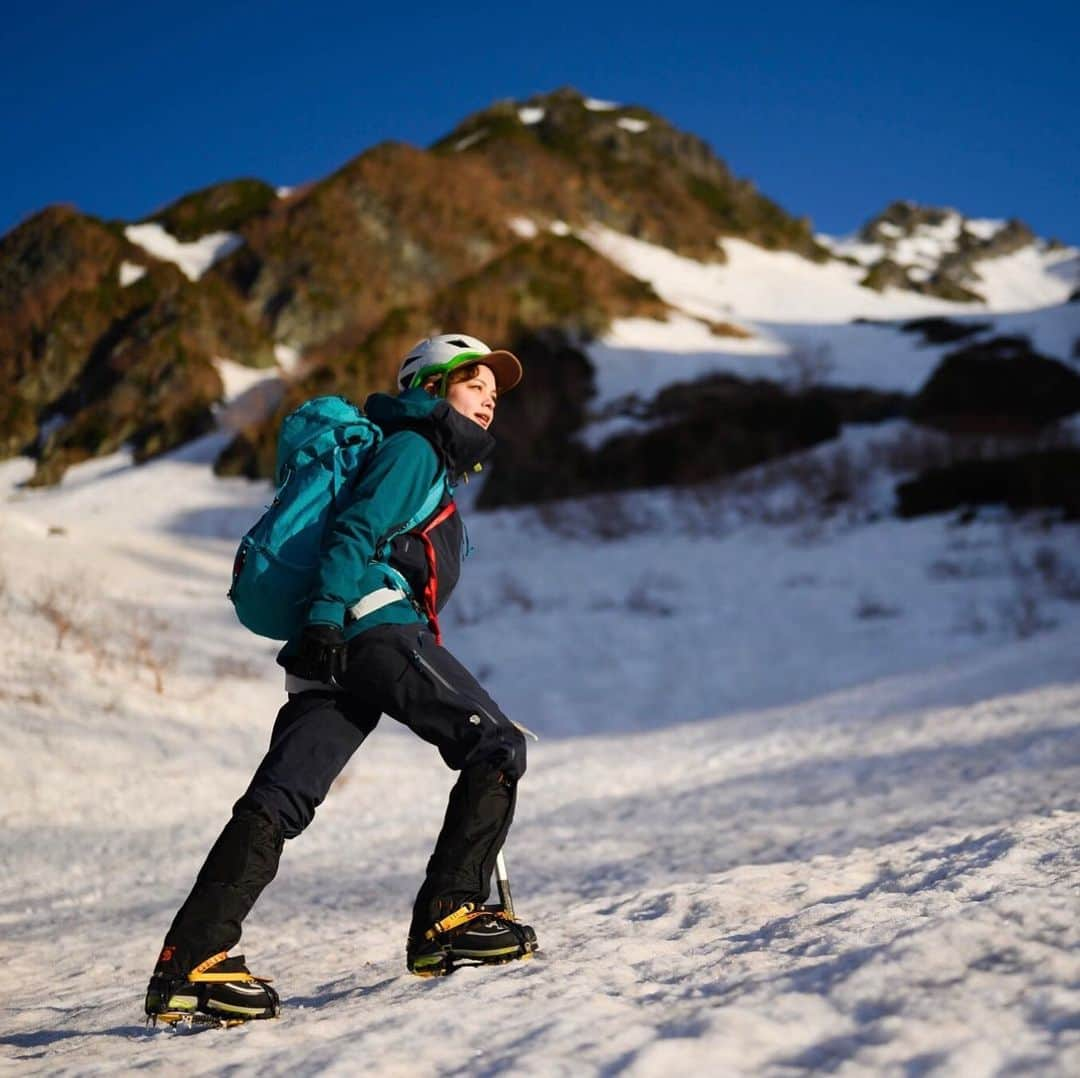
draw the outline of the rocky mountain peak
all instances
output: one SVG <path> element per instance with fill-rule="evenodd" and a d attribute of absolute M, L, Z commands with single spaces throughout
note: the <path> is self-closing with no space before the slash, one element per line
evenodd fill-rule
<path fill-rule="evenodd" d="M 872 288 L 896 287 L 961 302 L 980 302 L 983 298 L 978 289 L 981 281 L 976 264 L 981 260 L 1006 255 L 1040 242 L 1029 227 L 1021 221 L 969 218 L 952 208 L 925 206 L 906 200 L 893 202 L 867 222 L 854 237 L 824 242 L 835 255 L 865 267 L 868 272 L 862 283 Z"/>
<path fill-rule="evenodd" d="M 819 261 L 828 256 L 815 242 L 808 221 L 791 216 L 748 181 L 738 178 L 701 138 L 679 129 L 648 109 L 588 97 L 573 88 L 566 87 L 521 101 L 503 100 L 467 118 L 431 147 L 440 156 L 482 158 L 537 216 L 578 225 L 596 222 L 699 259 L 723 262 L 722 236 L 737 236 L 773 249 L 789 249 Z"/>
<path fill-rule="evenodd" d="M 641 106 L 620 104 L 586 96 L 569 86 L 546 94 L 534 95 L 523 102 L 504 100 L 466 119 L 435 146 L 460 150 L 480 145 L 484 140 L 515 137 L 533 139 L 554 152 L 565 154 L 576 160 L 652 166 L 664 161 L 676 170 L 717 183 L 731 183 L 731 173 L 703 139 L 677 129 L 664 118 Z"/>

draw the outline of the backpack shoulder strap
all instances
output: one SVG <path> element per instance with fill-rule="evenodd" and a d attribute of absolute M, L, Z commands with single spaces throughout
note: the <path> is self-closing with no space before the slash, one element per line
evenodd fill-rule
<path fill-rule="evenodd" d="M 450 486 L 445 468 L 442 468 L 431 490 L 415 514 L 398 530 L 390 538 L 410 532 L 420 524 L 437 509 L 444 495 L 450 491 Z"/>

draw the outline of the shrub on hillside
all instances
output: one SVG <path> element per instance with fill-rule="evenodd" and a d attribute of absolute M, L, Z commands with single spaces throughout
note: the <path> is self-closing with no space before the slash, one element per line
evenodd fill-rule
<path fill-rule="evenodd" d="M 265 215 L 277 201 L 278 197 L 274 188 L 261 180 L 247 178 L 220 183 L 191 193 L 174 202 L 151 218 L 180 240 L 189 242 L 211 233 L 236 230 L 253 219 Z"/>

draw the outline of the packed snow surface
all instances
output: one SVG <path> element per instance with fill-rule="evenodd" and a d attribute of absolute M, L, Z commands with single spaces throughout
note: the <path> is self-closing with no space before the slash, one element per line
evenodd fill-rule
<path fill-rule="evenodd" d="M 192 242 L 180 241 L 155 222 L 127 226 L 124 231 L 127 238 L 156 258 L 175 263 L 190 280 L 197 280 L 216 262 L 241 246 L 244 241 L 239 235 L 227 232 L 216 232 L 207 234 Z"/>
<path fill-rule="evenodd" d="M 429 747 L 386 718 L 337 782 L 311 829 L 287 846 L 280 874 L 248 920 L 242 947 L 255 971 L 272 975 L 285 1003 L 280 1021 L 188 1035 L 142 1027 L 142 991 L 167 924 L 261 754 L 282 692 L 272 644 L 241 631 L 225 599 L 234 541 L 270 497 L 266 484 L 214 478 L 208 466 L 227 432 L 139 468 L 122 454 L 72 469 L 57 490 L 25 491 L 29 460 L 0 465 L 0 716 L 5 734 L 0 763 L 0 910 L 4 980 L 0 1056 L 20 1074 L 149 1073 L 655 1075 L 1080 1073 L 1080 873 L 1080 569 L 1076 528 L 983 515 L 970 524 L 797 514 L 798 492 L 780 481 L 738 498 L 670 491 L 496 514 L 467 513 L 475 553 L 445 618 L 448 645 L 479 674 L 508 712 L 538 732 L 506 853 L 519 913 L 537 928 L 543 951 L 531 961 L 421 982 L 403 970 L 404 926 L 453 779 Z M 851 454 L 904 431 L 896 426 L 851 433 Z"/>

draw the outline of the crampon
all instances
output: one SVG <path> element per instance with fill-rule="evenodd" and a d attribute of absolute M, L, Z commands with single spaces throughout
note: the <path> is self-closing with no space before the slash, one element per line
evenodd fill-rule
<path fill-rule="evenodd" d="M 468 902 L 427 930 L 422 940 L 409 942 L 407 953 L 407 967 L 415 976 L 426 977 L 447 976 L 463 966 L 497 965 L 532 957 L 539 947 L 533 927 L 520 922 L 498 906 L 476 906 Z"/>
<path fill-rule="evenodd" d="M 158 969 L 150 979 L 145 1004 L 148 1025 L 155 1025 L 159 1022 L 171 1026 L 226 1028 L 249 1021 L 279 1017 L 280 1009 L 279 995 L 271 986 L 268 978 L 256 977 L 246 967 L 243 956 L 229 957 L 223 952 L 205 960 L 186 975 L 177 975 Z"/>

